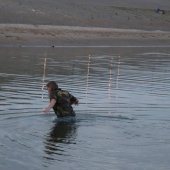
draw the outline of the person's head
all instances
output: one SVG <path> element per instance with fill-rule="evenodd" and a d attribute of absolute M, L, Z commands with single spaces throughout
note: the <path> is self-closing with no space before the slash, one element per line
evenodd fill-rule
<path fill-rule="evenodd" d="M 55 81 L 51 81 L 49 82 L 48 82 L 46 86 L 47 86 L 47 89 L 49 93 L 50 93 L 58 89 L 58 86 L 56 82 Z"/>

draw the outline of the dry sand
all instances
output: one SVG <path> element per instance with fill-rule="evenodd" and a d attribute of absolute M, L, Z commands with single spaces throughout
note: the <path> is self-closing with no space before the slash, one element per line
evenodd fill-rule
<path fill-rule="evenodd" d="M 35 45 L 52 44 L 71 44 L 77 42 L 78 45 L 82 41 L 84 44 L 95 43 L 99 44 L 104 42 L 107 44 L 121 42 L 126 43 L 136 41 L 151 41 L 152 43 L 165 42 L 169 42 L 170 36 L 170 12 L 168 9 L 170 8 L 170 4 L 169 0 L 153 0 L 149 1 L 145 0 L 141 1 L 137 0 L 115 0 L 114 2 L 111 0 L 85 0 L 87 1 L 79 0 L 47 0 L 25 0 L 0 0 L 0 45 L 7 44 L 30 44 Z M 158 7 L 165 10 L 165 15 L 157 14 L 154 10 Z"/>
<path fill-rule="evenodd" d="M 147 31 L 131 29 L 117 29 L 109 28 L 89 27 L 67 26 L 54 26 L 42 25 L 34 26 L 36 25 L 16 24 L 0 24 L 0 45 L 6 44 L 10 44 L 12 45 L 17 44 L 24 45 L 22 44 L 31 45 L 44 45 L 48 44 L 52 45 L 61 44 L 58 42 L 75 42 L 82 41 L 86 42 L 95 41 L 116 41 L 123 40 L 121 41 L 136 40 L 140 41 L 144 40 L 161 41 L 169 41 L 170 39 L 170 32 L 166 31 Z"/>
<path fill-rule="evenodd" d="M 119 0 L 55 0 L 5 0 L 0 0 L 0 23 L 11 24 L 22 24 L 45 25 L 60 25 L 71 26 L 94 27 L 118 28 L 131 29 L 154 30 L 169 30 L 170 26 L 170 4 L 169 0 Z M 166 13 L 165 15 L 156 14 L 154 10 L 157 8 L 165 9 Z"/>

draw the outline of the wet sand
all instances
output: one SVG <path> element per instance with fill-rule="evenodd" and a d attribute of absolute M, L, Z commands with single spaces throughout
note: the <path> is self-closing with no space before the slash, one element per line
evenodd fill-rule
<path fill-rule="evenodd" d="M 49 45 L 53 46 L 58 45 L 73 45 L 71 44 L 78 45 L 94 45 L 92 44 L 99 45 L 107 45 L 112 44 L 110 45 L 125 44 L 129 44 L 139 42 L 143 44 L 147 43 L 154 44 L 159 43 L 168 44 L 170 37 L 170 31 L 148 31 L 132 29 L 119 29 L 109 28 L 89 27 L 67 26 L 58 26 L 44 25 L 40 25 L 34 26 L 36 25 L 20 24 L 0 24 L 0 45 Z"/>
<path fill-rule="evenodd" d="M 59 1 L 49 0 L 48 3 L 44 0 L 31 1 L 23 0 L 24 1 L 17 0 L 15 1 L 11 0 L 5 1 L 0 0 L 0 45 L 42 45 L 79 45 L 119 45 L 134 44 L 138 43 L 143 44 L 168 44 L 170 37 L 170 13 L 169 8 L 170 6 L 169 1 L 165 0 L 162 1 L 156 0 L 147 1 L 145 0 L 141 2 L 132 0 L 125 1 L 121 0 L 117 1 L 107 0 L 103 2 L 102 0 L 88 0 L 84 2 L 76 0 L 65 0 Z M 155 12 L 155 8 L 165 9 L 165 15 L 162 15 Z"/>

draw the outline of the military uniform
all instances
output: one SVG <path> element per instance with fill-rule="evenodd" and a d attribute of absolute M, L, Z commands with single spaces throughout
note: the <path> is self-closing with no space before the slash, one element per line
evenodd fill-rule
<path fill-rule="evenodd" d="M 57 116 L 57 117 L 61 118 L 62 117 L 75 116 L 75 113 L 71 105 L 73 104 L 78 100 L 68 92 L 64 90 L 58 89 L 51 93 L 52 94 L 48 97 L 50 97 L 50 100 L 55 99 L 56 101 L 56 103 L 53 108 L 54 111 Z"/>

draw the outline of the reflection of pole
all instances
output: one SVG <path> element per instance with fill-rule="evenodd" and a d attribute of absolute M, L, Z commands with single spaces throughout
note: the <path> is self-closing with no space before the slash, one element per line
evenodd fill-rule
<path fill-rule="evenodd" d="M 90 65 L 91 55 L 89 55 L 87 69 L 87 73 L 86 86 L 86 103 L 87 105 L 88 97 L 88 93 L 89 79 L 90 69 Z"/>
<path fill-rule="evenodd" d="M 44 99 L 44 93 L 43 95 L 45 83 L 46 71 L 46 62 L 47 60 L 45 56 L 44 63 L 44 68 L 43 72 L 42 85 L 42 99 Z"/>
<path fill-rule="evenodd" d="M 116 85 L 116 89 L 120 88 L 119 87 L 119 83 L 120 69 L 120 55 L 118 58 L 118 63 L 116 64 L 118 64 L 117 68 L 117 72 Z M 116 91 L 115 99 L 115 103 L 117 106 L 117 100 L 118 96 Z"/>
<path fill-rule="evenodd" d="M 112 75 L 113 69 L 113 58 L 111 58 L 109 72 L 109 84 L 108 82 L 109 86 L 109 91 L 108 89 L 109 93 L 109 102 L 111 98 L 112 89 L 112 86 L 113 74 Z"/>
<path fill-rule="evenodd" d="M 117 72 L 116 85 L 116 89 L 120 88 L 119 87 L 119 83 L 120 69 L 120 55 L 118 58 L 118 67 Z"/>

